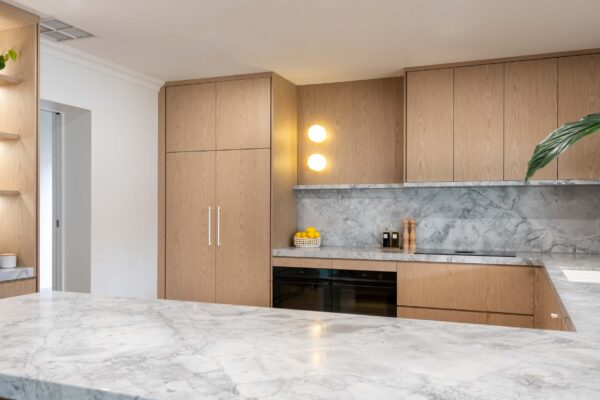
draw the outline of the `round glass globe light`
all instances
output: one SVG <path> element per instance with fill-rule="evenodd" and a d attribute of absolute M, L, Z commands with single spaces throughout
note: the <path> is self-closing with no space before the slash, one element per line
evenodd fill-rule
<path fill-rule="evenodd" d="M 326 159 L 323 155 L 319 154 L 312 154 L 308 159 L 308 165 L 310 169 L 314 171 L 319 172 L 323 171 L 326 167 L 327 165 L 327 161 Z"/>
<path fill-rule="evenodd" d="M 308 136 L 310 140 L 316 143 L 321 143 L 326 139 L 327 135 L 325 128 L 320 125 L 313 125 L 309 128 L 308 132 Z"/>

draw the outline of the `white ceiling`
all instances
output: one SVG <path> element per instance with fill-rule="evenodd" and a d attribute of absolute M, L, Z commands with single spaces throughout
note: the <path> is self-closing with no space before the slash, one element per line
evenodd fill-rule
<path fill-rule="evenodd" d="M 600 0 L 20 0 L 13 1 L 47 16 L 53 16 L 98 36 L 94 38 L 69 42 L 70 46 L 166 81 L 273 70 L 298 84 L 340 81 L 399 75 L 404 67 L 440 63 L 600 47 Z"/>

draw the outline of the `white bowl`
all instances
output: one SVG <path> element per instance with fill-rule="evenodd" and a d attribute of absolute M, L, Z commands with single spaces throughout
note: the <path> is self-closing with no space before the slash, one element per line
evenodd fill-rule
<path fill-rule="evenodd" d="M 11 268 L 15 268 L 17 264 L 17 259 L 16 254 L 12 253 L 8 253 L 4 254 L 0 254 L 0 268 L 8 269 Z"/>

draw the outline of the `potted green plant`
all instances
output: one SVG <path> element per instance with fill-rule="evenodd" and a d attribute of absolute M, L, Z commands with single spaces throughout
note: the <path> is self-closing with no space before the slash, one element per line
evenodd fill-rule
<path fill-rule="evenodd" d="M 535 147 L 532 157 L 528 163 L 528 169 L 525 178 L 526 182 L 534 175 L 536 171 L 542 168 L 555 158 L 565 151 L 576 142 L 589 135 L 600 130 L 600 113 L 590 114 L 577 121 L 566 123 L 554 131 Z"/>
<path fill-rule="evenodd" d="M 16 61 L 17 57 L 17 53 L 14 49 L 10 49 L 12 50 L 9 50 L 4 53 L 0 54 L 0 70 L 4 69 L 6 65 L 6 62 L 10 60 L 15 61 Z"/>

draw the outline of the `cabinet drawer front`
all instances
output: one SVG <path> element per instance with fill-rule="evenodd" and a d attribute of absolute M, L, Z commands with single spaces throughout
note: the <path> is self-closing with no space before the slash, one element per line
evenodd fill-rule
<path fill-rule="evenodd" d="M 396 262 L 377 261 L 363 260 L 352 260 L 336 259 L 331 261 L 331 266 L 333 269 L 356 270 L 373 271 L 396 272 Z"/>
<path fill-rule="evenodd" d="M 0 282 L 0 299 L 28 294 L 36 292 L 36 278 L 31 278 L 27 279 L 12 281 Z"/>
<path fill-rule="evenodd" d="M 272 266 L 290 267 L 307 268 L 327 269 L 331 268 L 331 259 L 307 258 L 283 257 L 273 257 L 272 262 Z"/>
<path fill-rule="evenodd" d="M 533 314 L 533 268 L 524 266 L 510 266 L 463 264 L 421 263 L 398 263 L 398 305 L 403 306 L 422 307 L 474 311 L 479 311 L 524 314 Z"/>
<path fill-rule="evenodd" d="M 402 318 L 430 320 L 454 322 L 494 325 L 514 327 L 533 328 L 533 317 L 528 315 L 503 314 L 479 312 L 468 311 L 448 310 L 422 308 L 398 307 L 397 312 L 398 317 Z"/>

